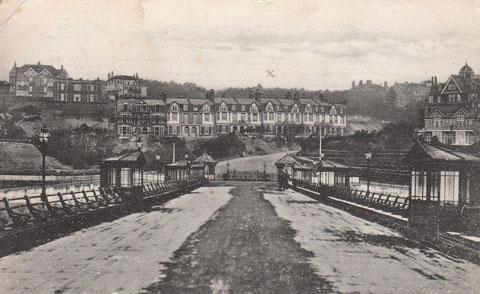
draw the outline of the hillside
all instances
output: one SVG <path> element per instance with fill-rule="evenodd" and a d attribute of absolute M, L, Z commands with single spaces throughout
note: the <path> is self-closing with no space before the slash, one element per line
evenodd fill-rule
<path fill-rule="evenodd" d="M 40 152 L 33 144 L 29 143 L 20 142 L 0 141 L 0 170 L 2 174 L 40 174 L 41 172 L 42 157 Z M 46 168 L 48 173 L 58 170 L 65 171 L 69 171 L 73 168 L 62 164 L 50 157 L 46 157 Z"/>
<path fill-rule="evenodd" d="M 335 137 L 325 138 L 322 143 L 322 150 L 326 158 L 353 166 L 367 166 L 364 154 L 368 151 L 372 153 L 371 167 L 375 168 L 398 169 L 404 168 L 402 160 L 416 140 L 413 131 L 414 125 L 405 123 L 387 124 L 381 131 L 368 133 L 364 131 L 343 137 Z M 318 150 L 319 142 L 318 137 L 309 137 L 300 142 L 301 148 L 301 154 L 305 156 L 318 157 Z"/>

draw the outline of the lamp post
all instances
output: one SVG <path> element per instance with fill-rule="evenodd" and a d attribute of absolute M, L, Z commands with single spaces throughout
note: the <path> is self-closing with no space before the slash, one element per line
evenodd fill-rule
<path fill-rule="evenodd" d="M 370 177 L 369 179 L 370 173 L 370 164 L 372 156 L 372 153 L 370 152 L 366 152 L 364 155 L 367 162 L 367 193 L 369 193 L 370 183 Z"/>
<path fill-rule="evenodd" d="M 45 124 L 44 124 L 38 136 L 39 142 L 40 151 L 42 155 L 42 185 L 41 200 L 45 202 L 47 202 L 48 201 L 46 197 L 46 185 L 45 181 L 46 175 L 45 158 L 46 158 L 47 145 L 50 139 L 51 135 L 47 128 Z"/>
<path fill-rule="evenodd" d="M 185 154 L 185 158 L 187 165 L 187 179 L 191 178 L 190 177 L 191 167 L 191 160 L 190 162 L 188 154 Z"/>
<path fill-rule="evenodd" d="M 158 153 L 155 157 L 157 164 L 157 183 L 159 183 L 160 171 L 159 165 L 161 164 L 160 159 L 161 161 L 161 157 Z"/>
<path fill-rule="evenodd" d="M 141 150 L 143 147 L 143 143 L 140 136 L 139 135 L 136 141 L 136 146 L 138 151 L 142 151 Z M 144 181 L 143 180 L 143 168 L 141 168 L 140 171 L 141 182 L 141 186 L 143 186 Z"/>

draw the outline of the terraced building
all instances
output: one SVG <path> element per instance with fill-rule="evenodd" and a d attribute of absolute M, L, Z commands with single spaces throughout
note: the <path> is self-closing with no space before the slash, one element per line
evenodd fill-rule
<path fill-rule="evenodd" d="M 122 99 L 117 101 L 117 113 L 115 118 L 117 125 L 117 130 L 119 138 L 127 138 L 137 134 L 161 136 L 178 136 L 189 137 L 212 136 L 233 132 L 242 133 L 260 133 L 268 135 L 286 134 L 290 133 L 307 136 L 311 134 L 320 133 L 324 136 L 333 135 L 344 135 L 347 119 L 344 105 L 338 104 L 331 104 L 321 101 L 303 97 L 295 94 L 291 97 L 282 98 L 274 97 L 263 97 L 259 90 L 250 93 L 248 98 L 215 97 L 214 90 L 209 90 L 205 98 L 163 97 L 156 99 Z"/>

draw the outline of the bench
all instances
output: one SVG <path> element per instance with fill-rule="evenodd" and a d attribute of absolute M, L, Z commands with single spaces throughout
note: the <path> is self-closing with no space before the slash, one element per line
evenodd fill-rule
<path fill-rule="evenodd" d="M 50 221 L 55 218 L 56 218 L 56 216 L 50 212 L 48 210 L 45 206 L 44 202 L 40 201 L 34 204 L 32 204 L 31 199 L 26 195 L 25 194 L 24 198 L 27 208 L 29 212 L 33 217 L 33 221 L 36 222 L 42 223 L 46 223 Z"/>

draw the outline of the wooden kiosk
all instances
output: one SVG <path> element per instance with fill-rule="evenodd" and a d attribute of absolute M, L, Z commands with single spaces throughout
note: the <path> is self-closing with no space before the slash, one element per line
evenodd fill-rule
<path fill-rule="evenodd" d="M 432 144 L 418 140 L 406 156 L 405 161 L 410 170 L 411 178 L 409 189 L 411 199 L 409 223 L 413 225 L 418 221 L 422 221 L 422 213 L 424 222 L 434 222 L 434 218 L 438 218 L 440 230 L 471 230 L 478 231 L 480 211 L 480 157 L 457 150 L 450 146 L 439 144 Z M 478 219 L 476 224 L 466 219 Z M 437 209 L 437 213 L 431 212 Z"/>
<path fill-rule="evenodd" d="M 204 177 L 208 179 L 214 179 L 215 175 L 215 169 L 217 162 L 210 156 L 206 153 L 204 153 L 196 159 L 192 161 L 190 161 L 187 156 L 186 159 L 174 162 L 166 165 L 165 169 L 166 175 L 169 180 L 184 180 L 188 179 L 192 177 Z"/>
<path fill-rule="evenodd" d="M 290 154 L 286 154 L 286 155 L 279 159 L 275 164 L 279 174 L 281 170 L 286 169 L 286 173 L 288 174 L 291 179 L 300 180 L 306 180 L 311 181 L 312 177 L 312 173 L 314 169 L 314 161 L 310 159 Z"/>
<path fill-rule="evenodd" d="M 145 166 L 146 162 L 143 152 L 140 149 L 126 154 L 120 155 L 105 159 L 100 162 L 100 187 L 109 187 L 114 186 L 124 188 L 143 186 L 143 167 Z"/>
<path fill-rule="evenodd" d="M 342 164 L 332 161 L 333 160 L 321 159 L 317 164 L 317 169 L 319 173 L 319 183 L 324 185 L 338 187 L 350 187 L 350 175 L 349 168 Z"/>

